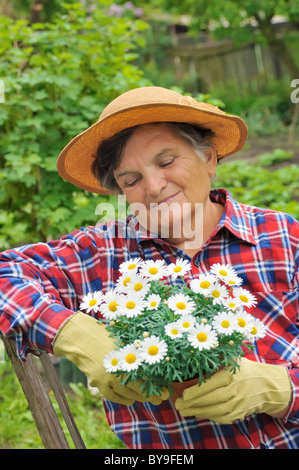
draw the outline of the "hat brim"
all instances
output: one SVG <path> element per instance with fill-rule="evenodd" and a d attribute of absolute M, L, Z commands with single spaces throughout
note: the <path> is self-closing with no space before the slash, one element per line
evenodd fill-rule
<path fill-rule="evenodd" d="M 208 110 L 202 110 L 186 104 L 152 104 L 133 106 L 127 109 L 112 113 L 107 115 L 70 141 L 60 154 L 57 161 L 58 172 L 62 178 L 79 187 L 90 192 L 101 194 L 113 194 L 107 189 L 102 187 L 92 173 L 91 168 L 100 143 L 127 128 L 143 124 L 162 122 L 183 122 L 208 128 L 214 132 L 213 140 L 219 159 L 224 158 L 240 150 L 245 143 L 248 135 L 247 127 L 243 120 L 237 116 L 212 112 Z"/>

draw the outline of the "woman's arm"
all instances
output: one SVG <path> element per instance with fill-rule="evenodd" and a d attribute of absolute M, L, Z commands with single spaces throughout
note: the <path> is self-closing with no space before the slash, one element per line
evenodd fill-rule
<path fill-rule="evenodd" d="M 13 337 L 16 341 L 18 353 L 23 360 L 29 351 L 36 353 L 40 350 L 52 351 L 52 342 L 61 325 L 78 309 L 79 301 L 89 291 L 102 290 L 102 277 L 107 278 L 107 273 L 102 269 L 100 260 L 106 255 L 105 240 L 101 237 L 97 237 L 94 230 L 83 229 L 75 231 L 60 240 L 47 243 L 40 243 L 6 251 L 0 255 L 0 331 L 5 335 Z M 102 263 L 107 266 L 106 262 Z"/>

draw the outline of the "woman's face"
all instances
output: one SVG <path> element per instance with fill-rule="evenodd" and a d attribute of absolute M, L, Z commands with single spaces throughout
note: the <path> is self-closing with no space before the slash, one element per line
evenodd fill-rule
<path fill-rule="evenodd" d="M 217 163 L 216 153 L 212 147 L 206 162 L 200 158 L 186 141 L 174 135 L 166 125 L 160 124 L 151 124 L 138 127 L 127 143 L 118 168 L 114 172 L 115 178 L 127 201 L 134 209 L 139 208 L 138 214 L 134 211 L 141 224 L 152 232 L 157 233 L 163 238 L 173 238 L 175 233 L 182 233 L 182 226 L 188 222 L 194 228 L 196 211 L 199 207 L 205 211 L 209 205 L 210 178 L 214 175 Z M 169 236 L 165 233 L 169 229 Z"/>

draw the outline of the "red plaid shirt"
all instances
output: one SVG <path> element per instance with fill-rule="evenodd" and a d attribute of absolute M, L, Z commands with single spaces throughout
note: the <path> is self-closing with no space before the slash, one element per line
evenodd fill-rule
<path fill-rule="evenodd" d="M 192 277 L 197 277 L 200 273 L 209 271 L 212 264 L 217 263 L 231 264 L 243 279 L 243 286 L 252 291 L 258 300 L 258 305 L 249 311 L 267 325 L 267 336 L 257 341 L 254 352 L 246 356 L 253 360 L 287 367 L 293 386 L 292 401 L 285 419 L 276 419 L 264 414 L 255 414 L 242 420 L 237 420 L 231 425 L 223 425 L 204 419 L 182 418 L 168 399 L 159 406 L 137 403 L 129 407 L 103 400 L 110 427 L 129 448 L 167 449 L 274 448 L 299 448 L 299 336 L 298 332 L 299 224 L 291 217 L 285 214 L 239 204 L 224 190 L 213 190 L 210 196 L 212 200 L 225 205 L 225 212 L 211 236 L 192 260 Z M 158 239 L 152 239 L 137 231 L 133 237 L 125 237 L 127 228 L 136 227 L 136 218 L 128 217 L 126 221 L 114 221 L 104 226 L 81 228 L 57 241 L 26 246 L 1 253 L 0 329 L 2 333 L 15 338 L 19 355 L 24 359 L 29 352 L 37 353 L 41 350 L 52 352 L 52 342 L 60 326 L 78 308 L 83 296 L 92 291 L 111 289 L 119 275 L 118 270 L 120 263 L 132 257 L 140 256 L 144 259 L 164 259 L 168 265 L 179 257 L 191 260 L 184 252 Z"/>

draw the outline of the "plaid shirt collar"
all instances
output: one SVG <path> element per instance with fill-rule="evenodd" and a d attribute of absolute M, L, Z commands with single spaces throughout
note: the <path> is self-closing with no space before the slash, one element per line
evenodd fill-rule
<path fill-rule="evenodd" d="M 210 198 L 213 202 L 222 203 L 225 207 L 224 212 L 220 220 L 210 238 L 212 238 L 223 227 L 225 227 L 238 238 L 250 244 L 257 245 L 250 222 L 250 219 L 246 210 L 246 205 L 240 204 L 234 200 L 226 189 L 221 188 L 210 191 Z M 141 247 L 143 242 L 151 240 L 159 243 L 168 244 L 163 240 L 156 235 L 147 231 L 140 226 L 135 215 L 129 215 L 129 224 L 134 231 L 138 246 Z"/>

